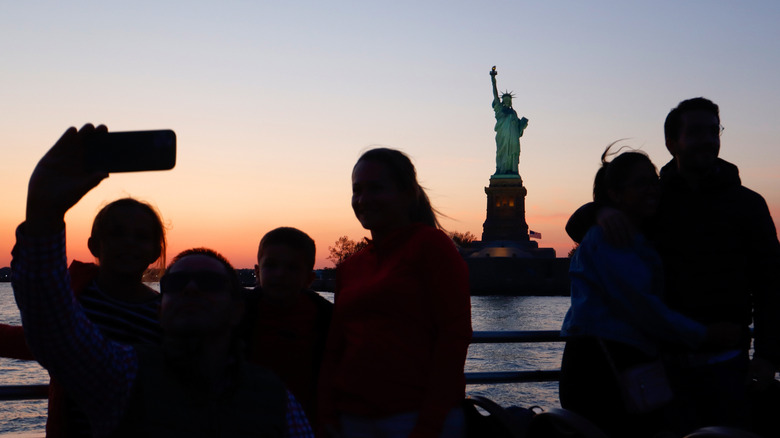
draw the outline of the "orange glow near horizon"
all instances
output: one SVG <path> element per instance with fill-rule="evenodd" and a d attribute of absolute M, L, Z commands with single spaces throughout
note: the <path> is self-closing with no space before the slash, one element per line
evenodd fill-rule
<path fill-rule="evenodd" d="M 454 2 L 444 10 L 434 3 L 361 2 L 358 7 L 335 8 L 320 2 L 239 2 L 190 5 L 179 1 L 142 4 L 129 8 L 106 4 L 86 15 L 66 2 L 5 2 L 0 19 L 0 37 L 6 42 L 0 80 L 5 85 L 0 106 L 1 157 L 0 162 L 0 266 L 9 266 L 15 228 L 24 218 L 27 183 L 35 164 L 69 125 L 104 124 L 114 131 L 173 129 L 177 135 L 177 165 L 172 171 L 113 174 L 85 197 L 67 215 L 68 258 L 93 259 L 85 247 L 91 221 L 103 203 L 128 195 L 153 203 L 170 226 L 168 258 L 191 246 L 209 246 L 221 252 L 240 269 L 254 266 L 257 243 L 265 232 L 283 225 L 305 230 L 317 243 L 316 268 L 329 267 L 328 247 L 344 234 L 356 241 L 367 235 L 353 215 L 349 203 L 351 169 L 361 152 L 375 146 L 396 147 L 409 155 L 434 206 L 444 214 L 444 229 L 481 235 L 487 203 L 484 189 L 495 169 L 495 139 L 490 70 L 496 64 L 498 88 L 515 90 L 514 109 L 530 122 L 521 139 L 519 173 L 527 190 L 525 218 L 530 229 L 543 234 L 537 243 L 565 257 L 573 245 L 563 230 L 569 214 L 591 198 L 592 182 L 605 146 L 615 141 L 645 151 L 659 168 L 670 160 L 661 129 L 667 112 L 683 99 L 704 95 L 720 105 L 722 158 L 737 165 L 744 185 L 764 196 L 776 221 L 780 215 L 780 125 L 773 120 L 780 98 L 776 77 L 779 34 L 775 2 L 759 2 L 738 10 L 726 3 L 711 6 L 703 19 L 700 4 L 681 2 L 626 2 L 606 15 L 585 2 L 507 3 L 500 14 L 519 20 L 519 26 L 496 26 L 496 11 L 476 2 Z M 689 26 L 704 19 L 707 26 Z"/>
<path fill-rule="evenodd" d="M 178 226 L 174 223 L 167 232 L 168 246 L 167 256 L 169 260 L 181 251 L 196 246 L 210 247 L 220 252 L 227 257 L 236 268 L 253 268 L 256 261 L 257 245 L 263 233 L 277 226 L 296 226 L 282 223 L 262 228 L 262 231 L 255 231 L 245 223 L 240 226 L 216 227 L 212 224 L 199 227 Z M 311 236 L 316 241 L 317 249 L 315 269 L 333 267 L 333 263 L 327 259 L 329 253 L 328 248 L 341 236 L 346 235 L 355 241 L 370 236 L 353 217 L 348 217 L 355 222 L 341 231 L 331 229 L 334 227 L 297 226 Z M 528 216 L 529 228 L 542 234 L 543 239 L 537 241 L 540 247 L 553 247 L 558 257 L 565 257 L 573 244 L 560 227 L 560 217 L 540 217 Z M 67 251 L 69 262 L 73 260 L 90 261 L 94 260 L 86 245 L 90 233 L 91 219 L 84 217 L 75 218 L 68 216 L 66 220 L 67 226 Z M 482 233 L 481 222 L 475 225 L 460 223 L 445 219 L 444 223 L 446 230 L 463 232 L 469 231 L 480 238 Z M 13 238 L 1 244 L 0 267 L 10 265 L 10 254 L 13 244 Z M 14 230 L 18 222 L 0 224 L 5 230 Z"/>
<path fill-rule="evenodd" d="M 168 248 L 167 255 L 169 260 L 178 253 L 194 246 L 204 246 L 213 248 L 222 253 L 238 268 L 253 268 L 256 261 L 257 245 L 263 233 L 278 226 L 296 226 L 309 234 L 315 240 L 317 247 L 315 269 L 333 267 L 333 263 L 327 260 L 328 248 L 341 236 L 345 235 L 354 240 L 359 240 L 368 235 L 351 215 L 351 211 L 346 212 L 350 214 L 345 218 L 354 222 L 340 230 L 331 224 L 317 226 L 313 223 L 301 224 L 292 224 L 281 222 L 266 226 L 260 225 L 260 232 L 246 224 L 240 227 L 230 227 L 226 230 L 216 227 L 177 227 L 175 222 L 168 231 Z M 565 257 L 575 245 L 562 229 L 570 213 L 556 215 L 542 216 L 530 215 L 526 217 L 530 229 L 542 234 L 542 239 L 536 240 L 540 247 L 554 248 L 558 257 Z M 91 218 L 77 218 L 67 217 L 68 260 L 94 261 L 86 244 L 90 232 Z M 0 240 L 0 267 L 10 266 L 10 253 L 13 246 L 13 232 L 24 214 L 20 213 L 18 220 L 13 219 L 0 218 L 0 229 L 5 229 L 5 235 L 11 238 Z M 444 225 L 447 230 L 464 232 L 469 231 L 481 239 L 483 218 L 464 222 L 444 219 Z M 780 218 L 780 206 L 769 206 L 773 218 Z"/>

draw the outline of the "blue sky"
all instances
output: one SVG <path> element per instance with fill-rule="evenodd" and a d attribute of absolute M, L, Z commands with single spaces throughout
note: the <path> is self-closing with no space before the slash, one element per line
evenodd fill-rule
<path fill-rule="evenodd" d="M 780 128 L 774 120 L 780 104 L 780 3 L 768 1 L 716 1 L 380 2 L 182 2 L 100 2 L 8 1 L 0 3 L 0 132 L 3 140 L 0 174 L 4 207 L 0 217 L 0 265 L 6 265 L 15 225 L 23 219 L 26 182 L 36 161 L 68 126 L 91 122 L 107 124 L 111 130 L 171 128 L 179 135 L 179 161 L 175 171 L 112 176 L 68 214 L 70 254 L 84 259 L 86 229 L 101 203 L 129 194 L 156 203 L 169 223 L 172 249 L 204 244 L 222 250 L 241 267 L 250 264 L 260 235 L 276 226 L 291 225 L 309 232 L 318 243 L 318 266 L 326 266 L 327 246 L 345 233 L 356 240 L 364 235 L 349 206 L 351 168 L 360 153 L 374 144 L 404 149 L 413 159 L 435 205 L 450 217 L 443 222 L 448 229 L 481 234 L 485 208 L 484 188 L 494 170 L 493 118 L 488 70 L 497 65 L 499 88 L 515 92 L 514 107 L 531 122 L 521 141 L 520 173 L 528 190 L 526 204 L 529 227 L 544 234 L 540 244 L 565 254 L 572 245 L 562 232 L 567 216 L 588 198 L 601 151 L 617 138 L 646 151 L 660 168 L 669 158 L 663 143 L 662 122 L 668 110 L 687 97 L 707 96 L 720 105 L 724 131 L 721 156 L 739 166 L 744 183 L 765 196 L 776 218 L 780 212 Z"/>

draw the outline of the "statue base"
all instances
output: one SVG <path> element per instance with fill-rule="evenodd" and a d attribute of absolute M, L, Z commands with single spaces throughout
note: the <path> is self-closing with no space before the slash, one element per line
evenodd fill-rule
<path fill-rule="evenodd" d="M 539 248 L 538 243 L 530 239 L 528 228 L 525 218 L 525 199 L 527 192 L 519 175 L 506 174 L 491 176 L 489 186 L 485 188 L 487 199 L 486 219 L 483 225 L 482 241 L 474 244 L 468 256 L 473 258 L 490 257 L 527 258 L 555 258 L 555 250 L 551 248 Z"/>
<path fill-rule="evenodd" d="M 527 191 L 523 185 L 522 178 L 518 175 L 493 175 L 490 179 L 490 185 L 484 189 L 487 196 L 487 213 L 483 228 L 482 241 L 498 241 L 503 240 L 529 242 L 528 229 L 525 219 L 525 198 Z"/>
<path fill-rule="evenodd" d="M 483 226 L 482 241 L 474 241 L 466 248 L 462 248 L 461 252 L 469 268 L 470 287 L 472 295 L 567 295 L 569 286 L 568 275 L 569 259 L 557 258 L 554 248 L 540 248 L 537 242 L 530 239 L 525 218 L 525 197 L 527 192 L 519 175 L 493 175 L 490 179 L 490 184 L 485 190 L 487 197 L 487 216 Z"/>
<path fill-rule="evenodd" d="M 497 173 L 490 176 L 491 180 L 496 179 L 521 179 L 521 177 L 517 174 L 499 174 Z"/>

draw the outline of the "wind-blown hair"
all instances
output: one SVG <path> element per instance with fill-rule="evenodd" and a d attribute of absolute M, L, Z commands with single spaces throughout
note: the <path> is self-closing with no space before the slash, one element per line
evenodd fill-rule
<path fill-rule="evenodd" d="M 621 140 L 619 140 L 608 145 L 601 157 L 602 164 L 595 177 L 593 188 L 593 195 L 594 201 L 598 204 L 612 207 L 613 203 L 609 195 L 609 190 L 620 190 L 629 178 L 634 167 L 638 163 L 646 163 L 656 168 L 646 153 L 638 150 L 630 150 L 620 153 L 626 146 L 621 147 L 617 151 L 611 152 L 611 149 Z M 611 161 L 606 161 L 609 156 L 614 156 Z"/>
<path fill-rule="evenodd" d="M 439 229 L 443 229 L 438 220 L 438 212 L 433 208 L 425 191 L 418 183 L 415 168 L 408 156 L 398 150 L 387 148 L 376 148 L 367 151 L 361 155 L 355 166 L 364 161 L 371 161 L 384 165 L 388 170 L 390 176 L 401 192 L 413 194 L 414 200 L 410 213 L 411 222 L 420 222 Z"/>

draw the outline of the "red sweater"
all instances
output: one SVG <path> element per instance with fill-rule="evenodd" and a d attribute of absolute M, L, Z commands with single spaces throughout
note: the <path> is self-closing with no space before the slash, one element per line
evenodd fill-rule
<path fill-rule="evenodd" d="M 7 324 L 0 324 L 0 357 L 17 359 L 22 360 L 35 360 L 35 359 L 26 342 L 24 331 L 22 325 L 14 326 Z M 69 268 L 71 279 L 71 286 L 77 295 L 96 277 L 98 266 L 90 263 L 84 263 L 74 260 Z"/>
<path fill-rule="evenodd" d="M 380 242 L 373 242 L 339 266 L 334 313 L 323 368 L 320 406 L 323 411 L 323 424 L 336 424 L 338 413 L 377 417 L 415 411 L 420 413 L 412 437 L 438 437 L 446 414 L 463 399 L 465 394 L 464 364 L 472 332 L 467 266 L 451 241 L 442 231 L 419 223 L 395 232 Z"/>
<path fill-rule="evenodd" d="M 266 367 L 277 375 L 305 409 L 308 416 L 314 415 L 315 409 L 317 384 L 316 380 L 320 369 L 321 356 L 326 328 L 318 325 L 321 310 L 309 296 L 299 293 L 293 306 L 289 308 L 279 308 L 259 299 L 255 303 L 257 314 L 254 320 L 253 334 L 248 350 L 248 358 L 250 362 Z"/>
<path fill-rule="evenodd" d="M 24 360 L 34 360 L 34 357 L 28 347 L 25 338 L 22 326 L 15 326 L 7 324 L 0 324 L 0 357 Z"/>

